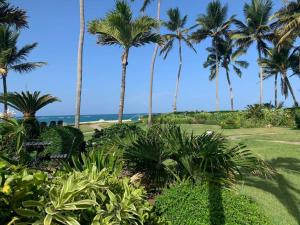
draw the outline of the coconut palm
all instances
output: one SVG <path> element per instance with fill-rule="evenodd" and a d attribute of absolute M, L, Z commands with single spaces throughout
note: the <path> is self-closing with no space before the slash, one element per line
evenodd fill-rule
<path fill-rule="evenodd" d="M 157 45 L 156 43 L 152 57 L 151 63 L 150 76 L 150 88 L 149 99 L 149 103 L 148 122 L 148 126 L 149 128 L 152 124 L 152 118 L 153 94 L 153 86 L 154 74 L 155 64 L 159 47 L 158 43 Z M 158 22 L 160 21 L 161 7 L 161 0 L 157 0 L 157 16 L 156 18 Z M 144 12 L 146 8 L 153 0 L 143 0 L 143 4 L 141 10 L 143 12 Z M 160 26 L 158 26 L 157 31 L 159 34 L 160 32 Z"/>
<path fill-rule="evenodd" d="M 236 39 L 236 43 L 243 48 L 248 49 L 252 44 L 256 43 L 256 47 L 258 52 L 258 62 L 262 59 L 262 54 L 267 55 L 267 51 L 268 47 L 266 41 L 267 40 L 272 40 L 273 35 L 269 26 L 268 27 L 268 23 L 272 8 L 272 0 L 252 0 L 250 4 L 245 3 L 244 8 L 244 15 L 246 23 L 238 20 L 233 20 L 237 28 L 232 36 L 233 39 Z M 260 71 L 259 75 L 260 79 L 260 104 L 263 105 L 263 70 L 260 64 Z"/>
<path fill-rule="evenodd" d="M 226 77 L 228 84 L 229 88 L 230 98 L 231 110 L 234 110 L 234 106 L 233 91 L 230 76 L 230 67 L 233 67 L 232 68 L 236 74 L 241 78 L 242 74 L 241 68 L 247 68 L 249 64 L 245 61 L 241 60 L 239 60 L 239 57 L 243 54 L 245 54 L 245 50 L 244 50 L 240 48 L 236 48 L 232 40 L 230 39 L 226 39 L 226 40 L 219 43 L 217 51 L 218 53 L 218 62 L 220 62 L 220 65 L 225 69 L 226 73 Z M 204 62 L 204 67 L 210 67 L 211 74 L 210 75 L 210 80 L 215 79 L 216 75 L 216 66 L 217 68 L 216 53 L 217 55 L 215 48 L 209 48 L 207 49 L 210 53 L 205 64 Z"/>
<path fill-rule="evenodd" d="M 19 28 L 26 27 L 27 25 L 27 19 L 26 12 L 23 10 L 17 7 L 12 6 L 6 1 L 8 0 L 0 0 L 0 25 L 10 25 L 14 26 L 19 29 Z"/>
<path fill-rule="evenodd" d="M 179 66 L 177 75 L 176 88 L 174 97 L 173 108 L 173 112 L 177 112 L 177 100 L 179 88 L 179 84 L 181 73 L 183 60 L 182 62 L 182 42 L 183 42 L 190 48 L 196 52 L 191 42 L 188 38 L 188 34 L 189 30 L 184 28 L 187 20 L 187 16 L 182 17 L 178 8 L 172 8 L 167 11 L 168 18 L 168 22 L 163 22 L 163 24 L 168 30 L 172 32 L 167 34 L 163 35 L 164 40 L 165 38 L 165 43 L 161 50 L 160 54 L 164 54 L 164 58 L 165 60 L 169 53 L 172 49 L 174 45 L 174 41 L 176 40 L 178 41 L 179 49 Z"/>
<path fill-rule="evenodd" d="M 8 93 L 7 95 L 3 94 L 0 95 L 0 102 L 2 103 L 6 102 L 9 106 L 23 113 L 24 119 L 35 119 L 36 112 L 47 105 L 61 100 L 48 94 L 44 95 L 41 95 L 41 93 L 36 91 L 32 93 L 31 93 L 27 91 L 25 92 L 17 93 L 19 92 Z"/>
<path fill-rule="evenodd" d="M 280 32 L 280 39 L 278 44 L 281 44 L 288 39 L 292 38 L 294 39 L 295 37 L 299 36 L 300 32 L 299 25 L 300 27 L 300 0 L 295 0 L 297 1 L 291 1 L 289 2 L 283 7 L 275 13 L 275 14 L 271 17 L 276 19 L 275 24 L 274 22 L 273 26 L 280 29 L 277 30 Z"/>
<path fill-rule="evenodd" d="M 291 85 L 287 74 L 289 69 L 293 69 L 298 62 L 298 57 L 295 55 L 291 53 L 291 47 L 286 44 L 280 48 L 276 47 L 272 48 L 269 52 L 270 52 L 266 58 L 262 58 L 260 62 L 261 65 L 264 70 L 265 74 L 265 78 L 269 78 L 270 77 L 275 76 L 275 106 L 277 106 L 277 75 L 280 74 L 281 76 L 281 86 L 282 94 L 287 98 L 289 92 L 291 93 L 294 103 L 295 106 L 298 106 L 298 102 L 296 99 L 293 89 Z"/>
<path fill-rule="evenodd" d="M 79 129 L 80 117 L 81 98 L 82 84 L 82 58 L 83 52 L 84 36 L 85 28 L 84 9 L 84 0 L 80 0 L 79 2 L 80 4 L 80 32 L 79 36 L 78 53 L 77 72 L 77 79 L 76 98 L 76 106 L 75 123 L 75 127 Z"/>
<path fill-rule="evenodd" d="M 115 9 L 107 14 L 104 19 L 93 20 L 89 25 L 89 32 L 98 36 L 98 44 L 103 45 L 117 45 L 123 47 L 122 62 L 122 73 L 121 90 L 118 121 L 121 124 L 122 122 L 124 107 L 125 91 L 126 75 L 126 71 L 128 62 L 129 51 L 131 47 L 139 47 L 149 43 L 160 43 L 161 41 L 160 35 L 152 30 L 158 27 L 157 21 L 147 16 L 141 16 L 135 19 L 129 6 L 125 1 L 116 1 Z"/>
<path fill-rule="evenodd" d="M 19 49 L 17 46 L 18 39 L 19 37 L 19 33 L 14 31 L 7 26 L 0 26 L 0 74 L 2 78 L 3 82 L 3 92 L 5 96 L 7 93 L 7 77 L 10 71 L 12 70 L 19 73 L 26 73 L 31 71 L 45 64 L 44 62 L 27 62 L 27 58 L 29 54 L 37 45 L 37 43 L 30 44 L 23 47 Z M 4 112 L 7 112 L 7 105 L 4 100 Z"/>
<path fill-rule="evenodd" d="M 206 14 L 200 15 L 197 19 L 197 26 L 201 27 L 191 35 L 191 39 L 197 43 L 198 43 L 207 38 L 211 38 L 212 42 L 212 48 L 214 48 L 216 53 L 216 73 L 215 77 L 216 83 L 216 109 L 219 110 L 219 94 L 218 90 L 219 82 L 219 66 L 217 46 L 227 32 L 230 26 L 233 16 L 227 21 L 227 13 L 228 9 L 227 5 L 223 6 L 219 0 L 214 0 L 208 4 L 206 10 Z"/>

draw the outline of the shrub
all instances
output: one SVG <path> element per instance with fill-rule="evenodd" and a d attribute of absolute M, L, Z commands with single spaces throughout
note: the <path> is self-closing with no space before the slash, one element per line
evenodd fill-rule
<path fill-rule="evenodd" d="M 43 196 L 39 196 L 39 200 L 31 200 L 22 202 L 23 207 L 17 211 L 16 221 L 20 223 L 33 224 L 40 224 L 41 220 L 45 224 L 118 224 L 122 225 L 133 224 L 155 224 L 160 225 L 167 224 L 164 220 L 157 217 L 152 213 L 152 207 L 145 198 L 145 193 L 144 189 L 135 184 L 131 184 L 127 178 L 120 179 L 119 177 L 107 174 L 105 170 L 98 171 L 95 166 L 90 169 L 82 171 L 74 171 L 57 175 L 46 189 L 48 192 Z"/>
<path fill-rule="evenodd" d="M 47 129 L 41 134 L 41 138 L 42 140 L 51 142 L 51 145 L 47 146 L 44 151 L 43 155 L 59 153 L 63 153 L 68 154 L 72 147 L 72 154 L 76 154 L 80 153 L 83 145 L 83 135 L 79 129 L 68 127 L 62 127 L 58 126 L 56 127 L 52 127 Z"/>
<path fill-rule="evenodd" d="M 257 225 L 271 225 L 270 221 L 266 218 L 257 204 L 247 197 L 238 195 L 234 192 L 226 189 L 222 190 L 221 199 L 216 199 L 216 196 L 209 199 L 209 192 L 206 185 L 198 185 L 194 186 L 190 184 L 181 184 L 173 187 L 167 190 L 156 199 L 155 208 L 156 212 L 170 220 L 173 225 L 195 225 L 210 224 L 217 225 L 221 224 L 232 225 L 246 224 Z M 224 208 L 225 223 L 222 222 L 223 218 L 219 211 L 214 211 L 215 204 L 220 204 L 221 200 Z"/>
<path fill-rule="evenodd" d="M 232 119 L 228 119 L 220 123 L 221 128 L 224 129 L 236 129 L 240 128 L 240 121 L 239 123 L 238 119 L 234 119 L 234 118 Z"/>
<path fill-rule="evenodd" d="M 297 130 L 298 129 L 300 129 L 300 109 L 296 109 L 294 113 L 295 114 L 294 118 Z"/>

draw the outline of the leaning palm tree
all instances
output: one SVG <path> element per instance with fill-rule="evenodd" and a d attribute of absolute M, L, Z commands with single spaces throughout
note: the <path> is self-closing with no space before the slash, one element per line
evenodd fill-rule
<path fill-rule="evenodd" d="M 75 127 L 79 129 L 80 117 L 81 97 L 82 85 L 82 58 L 83 52 L 84 36 L 85 28 L 84 9 L 84 0 L 80 0 L 80 32 L 79 36 L 78 53 L 77 72 L 77 79 L 76 98 L 76 106 L 75 123 Z"/>
<path fill-rule="evenodd" d="M 0 26 L 0 74 L 2 78 L 3 82 L 3 92 L 5 96 L 7 93 L 7 77 L 10 71 L 12 70 L 19 73 L 26 73 L 31 71 L 46 64 L 43 62 L 28 62 L 26 61 L 29 54 L 37 45 L 37 43 L 30 44 L 18 49 L 17 45 L 19 34 L 11 29 L 7 26 Z M 7 112 L 7 105 L 4 100 L 4 112 Z"/>
<path fill-rule="evenodd" d="M 228 84 L 229 88 L 230 98 L 231 110 L 235 110 L 234 109 L 233 88 L 232 87 L 230 76 L 230 67 L 233 67 L 232 68 L 236 74 L 241 78 L 242 74 L 241 68 L 246 68 L 250 65 L 249 64 L 248 62 L 243 60 L 239 60 L 239 57 L 244 54 L 245 54 L 245 50 L 244 50 L 240 48 L 236 48 L 232 40 L 231 39 L 228 39 L 221 41 L 216 52 L 215 48 L 207 48 L 207 49 L 210 53 L 208 57 L 206 62 L 204 63 L 204 67 L 210 67 L 211 74 L 210 75 L 210 80 L 215 79 L 216 77 L 216 69 L 217 65 L 216 56 L 217 52 L 218 52 L 218 62 L 220 62 L 220 65 L 225 69 L 226 73 L 226 77 Z"/>
<path fill-rule="evenodd" d="M 47 105 L 61 100 L 48 94 L 44 95 L 40 95 L 41 93 L 36 91 L 32 93 L 31 93 L 27 91 L 25 92 L 17 93 L 19 92 L 8 93 L 7 95 L 3 94 L 0 95 L 0 102 L 2 103 L 6 102 L 9 106 L 23 113 L 24 119 L 24 120 L 29 119 L 35 119 L 36 112 Z"/>
<path fill-rule="evenodd" d="M 12 6 L 6 1 L 8 0 L 0 0 L 0 25 L 10 25 L 15 26 L 17 29 L 28 26 L 27 25 L 27 19 L 26 12 L 23 10 L 17 7 Z"/>
<path fill-rule="evenodd" d="M 156 44 L 154 50 L 152 57 L 151 63 L 150 76 L 150 84 L 149 103 L 148 122 L 148 126 L 149 128 L 152 124 L 152 118 L 153 94 L 153 88 L 154 74 L 155 64 L 159 47 L 159 44 Z M 157 16 L 156 18 L 158 22 L 160 21 L 161 7 L 161 0 L 157 0 Z M 143 4 L 141 10 L 141 12 L 143 12 L 147 9 L 145 8 L 154 0 L 143 0 Z M 160 32 L 160 26 L 158 26 L 157 31 L 159 34 Z M 131 0 L 133 1 L 135 0 Z"/>
<path fill-rule="evenodd" d="M 264 58 L 261 59 L 260 63 L 264 70 L 266 75 L 265 78 L 268 78 L 272 76 L 275 76 L 275 93 L 276 99 L 277 97 L 277 74 L 281 74 L 281 86 L 282 94 L 287 98 L 289 92 L 291 93 L 294 103 L 295 106 L 298 106 L 298 102 L 295 95 L 287 74 L 289 69 L 293 70 L 293 69 L 298 62 L 298 58 L 295 54 L 291 54 L 291 47 L 286 44 L 284 45 L 286 46 L 279 47 L 281 48 L 275 47 L 269 51 L 268 57 Z M 275 105 L 277 105 L 277 99 L 275 101 Z"/>
<path fill-rule="evenodd" d="M 219 43 L 224 35 L 226 34 L 231 24 L 233 17 L 227 20 L 227 14 L 228 8 L 227 6 L 223 6 L 219 0 L 216 0 L 209 3 L 206 9 L 206 14 L 200 15 L 197 19 L 197 26 L 201 27 L 191 35 L 191 39 L 197 43 L 198 43 L 207 38 L 211 38 L 212 42 L 212 48 L 214 48 L 216 53 L 216 81 L 216 109 L 219 110 L 219 91 L 218 93 L 219 85 L 219 70 L 218 51 L 217 51 Z"/>
<path fill-rule="evenodd" d="M 247 49 L 254 43 L 256 43 L 256 47 L 258 52 L 258 62 L 262 59 L 262 54 L 267 55 L 267 51 L 268 47 L 266 41 L 267 40 L 272 40 L 273 35 L 269 26 L 268 27 L 268 23 L 272 8 L 272 0 L 252 0 L 251 4 L 245 3 L 244 8 L 244 13 L 246 24 L 238 20 L 233 20 L 237 28 L 232 36 L 233 39 L 236 39 L 236 43 L 240 46 Z M 260 78 L 260 104 L 263 105 L 263 69 L 259 64 L 260 70 L 259 76 Z"/>
<path fill-rule="evenodd" d="M 122 62 L 122 73 L 121 90 L 118 120 L 119 123 L 122 123 L 123 114 L 124 108 L 125 90 L 126 76 L 126 72 L 128 61 L 129 51 L 131 47 L 139 47 L 149 43 L 160 43 L 161 41 L 160 35 L 154 32 L 153 30 L 158 27 L 157 21 L 147 16 L 141 16 L 135 19 L 129 6 L 125 1 L 116 1 L 115 9 L 107 14 L 105 18 L 91 21 L 89 25 L 89 32 L 98 36 L 98 44 L 105 45 L 117 45 L 123 47 Z"/>
<path fill-rule="evenodd" d="M 288 39 L 298 37 L 300 33 L 300 28 L 299 30 L 300 22 L 300 0 L 296 0 L 288 2 L 284 7 L 283 7 L 276 12 L 272 17 L 273 18 L 277 20 L 273 23 L 274 28 L 275 27 L 280 29 L 276 29 L 280 32 L 280 39 L 278 44 L 281 44 Z"/>
<path fill-rule="evenodd" d="M 174 97 L 173 108 L 173 112 L 177 112 L 177 100 L 179 89 L 179 84 L 181 73 L 183 60 L 182 62 L 182 42 L 186 43 L 185 44 L 196 52 L 192 44 L 188 38 L 188 34 L 189 30 L 184 28 L 185 25 L 187 20 L 187 16 L 181 17 L 180 12 L 178 8 L 173 8 L 175 9 L 170 9 L 167 11 L 168 17 L 168 21 L 163 23 L 163 24 L 168 30 L 172 32 L 167 34 L 163 35 L 164 40 L 165 38 L 165 43 L 161 50 L 160 54 L 164 54 L 164 58 L 165 60 L 169 53 L 172 49 L 174 45 L 174 41 L 176 40 L 178 41 L 179 49 L 179 66 L 177 75 L 176 88 Z"/>

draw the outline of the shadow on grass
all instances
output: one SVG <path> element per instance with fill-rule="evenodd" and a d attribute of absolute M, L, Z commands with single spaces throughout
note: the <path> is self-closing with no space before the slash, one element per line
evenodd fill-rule
<path fill-rule="evenodd" d="M 299 200 L 295 199 L 295 196 L 291 193 L 292 191 L 300 195 L 300 191 L 299 187 L 294 187 L 282 174 L 278 173 L 272 180 L 266 180 L 249 177 L 245 180 L 245 184 L 262 190 L 270 193 L 274 195 L 282 204 L 286 208 L 290 215 L 294 217 L 298 224 L 300 224 L 300 209 Z M 287 170 L 291 173 L 300 173 L 300 160 L 293 158 L 277 158 L 267 162 L 274 168 L 278 170 L 279 169 Z"/>

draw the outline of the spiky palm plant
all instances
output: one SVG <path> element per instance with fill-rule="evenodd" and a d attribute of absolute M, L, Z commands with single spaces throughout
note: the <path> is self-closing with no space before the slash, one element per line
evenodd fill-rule
<path fill-rule="evenodd" d="M 243 48 L 248 49 L 252 44 L 256 43 L 256 47 L 258 52 L 258 61 L 260 61 L 262 57 L 262 54 L 267 55 L 268 46 L 266 41 L 271 41 L 273 37 L 273 34 L 268 24 L 272 8 L 272 0 L 252 0 L 250 4 L 245 3 L 244 7 L 244 11 L 245 23 L 238 20 L 233 20 L 237 28 L 232 36 L 233 39 L 235 39 L 237 44 Z M 260 104 L 263 104 L 263 69 L 259 64 L 260 70 L 259 76 L 260 80 Z"/>
<path fill-rule="evenodd" d="M 232 68 L 236 74 L 240 77 L 242 76 L 242 72 L 241 68 L 247 68 L 249 64 L 248 62 L 243 60 L 239 60 L 239 57 L 244 54 L 245 54 L 245 50 L 236 47 L 231 39 L 227 38 L 226 40 L 222 40 L 217 47 L 218 55 L 218 61 L 216 61 L 217 54 L 215 48 L 207 48 L 208 52 L 210 53 L 207 58 L 206 62 L 204 63 L 204 67 L 210 67 L 211 74 L 210 75 L 209 79 L 212 80 L 216 78 L 216 72 L 217 62 L 219 62 L 221 66 L 225 69 L 226 73 L 226 78 L 228 83 L 230 96 L 231 110 L 234 110 L 233 93 L 233 91 L 230 76 L 230 67 L 233 67 Z"/>
<path fill-rule="evenodd" d="M 28 26 L 27 25 L 27 16 L 25 11 L 17 7 L 10 5 L 7 0 L 0 0 L 0 25 L 10 25 L 15 26 L 17 29 Z"/>
<path fill-rule="evenodd" d="M 7 95 L 1 94 L 0 97 L 0 101 L 1 103 L 6 102 L 11 107 L 23 113 L 24 119 L 28 119 L 33 118 L 34 120 L 37 111 L 49 104 L 59 101 L 61 101 L 59 99 L 48 94 L 44 95 L 41 95 L 41 93 L 36 91 L 32 93 L 31 93 L 27 91 L 25 92 L 17 93 L 19 92 L 8 93 Z"/>
<path fill-rule="evenodd" d="M 216 49 L 215 50 L 216 72 L 215 78 L 216 76 L 216 109 L 219 110 L 219 91 L 218 93 L 219 87 L 219 64 L 218 47 L 219 43 L 227 32 L 231 24 L 233 17 L 227 20 L 227 13 L 228 9 L 227 5 L 223 6 L 219 0 L 216 0 L 209 3 L 206 9 L 206 14 L 200 15 L 197 19 L 197 26 L 201 27 L 191 35 L 191 39 L 195 42 L 198 43 L 207 38 L 211 38 L 212 42 L 212 48 Z"/>
<path fill-rule="evenodd" d="M 27 58 L 30 52 L 37 47 L 37 43 L 26 45 L 20 49 L 16 46 L 19 38 L 19 33 L 14 31 L 7 26 L 0 26 L 0 74 L 2 78 L 3 82 L 3 91 L 5 96 L 7 92 L 7 77 L 10 70 L 20 73 L 26 73 L 44 65 L 44 62 L 27 62 Z M 7 105 L 4 100 L 4 112 L 7 112 Z"/>
<path fill-rule="evenodd" d="M 115 9 L 106 15 L 106 17 L 102 19 L 94 20 L 89 23 L 89 32 L 98 36 L 98 44 L 103 45 L 115 45 L 119 46 L 123 48 L 122 61 L 122 73 L 121 90 L 118 121 L 121 124 L 122 122 L 124 107 L 125 91 L 126 75 L 126 71 L 128 63 L 129 50 L 133 47 L 139 47 L 151 43 L 160 43 L 161 41 L 160 35 L 154 32 L 154 29 L 158 27 L 157 21 L 147 16 L 141 16 L 135 19 L 133 18 L 133 14 L 128 4 L 124 1 L 116 1 Z"/>
<path fill-rule="evenodd" d="M 164 58 L 165 60 L 169 53 L 172 49 L 174 45 L 175 40 L 179 41 L 178 42 L 179 50 L 179 66 L 177 75 L 176 86 L 173 105 L 173 112 L 177 112 L 177 101 L 179 89 L 179 83 L 181 75 L 182 65 L 183 61 L 182 60 L 182 42 L 183 42 L 190 48 L 196 52 L 196 51 L 191 42 L 188 38 L 189 29 L 186 29 L 185 27 L 187 20 L 187 15 L 186 15 L 182 17 L 178 8 L 172 8 L 167 11 L 168 19 L 168 21 L 164 22 L 163 21 L 163 25 L 172 33 L 170 33 L 163 35 L 164 40 L 165 38 L 165 43 L 161 50 L 160 54 L 164 54 Z"/>

